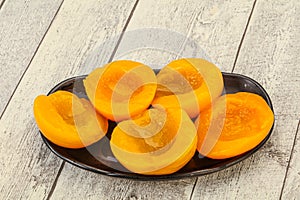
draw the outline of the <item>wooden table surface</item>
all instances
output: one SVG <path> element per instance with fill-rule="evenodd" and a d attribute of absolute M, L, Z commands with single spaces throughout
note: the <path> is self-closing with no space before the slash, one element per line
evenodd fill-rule
<path fill-rule="evenodd" d="M 300 135 L 299 130 L 300 114 L 300 0 L 185 0 L 181 1 L 169 0 L 156 1 L 152 0 L 120 0 L 116 1 L 100 0 L 0 0 L 0 65 L 1 75 L 0 112 L 1 116 L 0 129 L 0 199 L 282 199 L 300 199 Z M 205 176 L 168 181 L 139 181 L 115 178 L 97 174 L 81 169 L 64 162 L 52 153 L 41 140 L 32 112 L 33 102 L 37 95 L 46 93 L 56 84 L 65 79 L 76 75 L 87 74 L 98 64 L 118 59 L 132 59 L 146 63 L 154 67 L 162 66 L 172 60 L 182 56 L 197 57 L 200 51 L 195 50 L 195 46 L 201 47 L 212 61 L 220 67 L 222 71 L 244 74 L 256 80 L 263 85 L 271 97 L 275 111 L 275 129 L 269 141 L 255 154 L 238 164 L 225 170 Z"/>

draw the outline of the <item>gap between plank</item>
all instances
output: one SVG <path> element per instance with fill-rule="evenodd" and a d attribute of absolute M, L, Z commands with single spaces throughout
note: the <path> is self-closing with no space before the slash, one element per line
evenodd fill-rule
<path fill-rule="evenodd" d="M 256 4 L 256 0 L 254 0 L 254 2 L 249 16 L 247 21 L 246 26 L 244 31 L 239 45 L 238 48 L 234 62 L 233 67 L 231 71 L 232 72 L 234 71 L 236 64 L 239 54 L 240 50 L 246 34 L 251 18 Z M 193 195 L 196 185 L 198 181 L 198 177 L 197 177 L 192 189 L 191 194 L 189 200 L 192 200 Z"/>
<path fill-rule="evenodd" d="M 41 40 L 38 45 L 33 55 L 30 60 L 28 65 L 27 65 L 18 82 L 10 97 L 3 110 L 0 116 L 0 120 L 1 120 L 11 100 L 20 84 L 23 78 L 32 62 L 43 41 L 51 26 L 59 11 L 64 1 L 65 0 L 62 0 L 62 1 L 57 10 L 46 31 L 41 39 Z M 1 10 L 1 6 L 0 8 Z"/>
<path fill-rule="evenodd" d="M 3 0 L 0 5 L 0 11 L 2 7 L 3 7 L 4 3 L 6 0 Z"/>
<path fill-rule="evenodd" d="M 131 19 L 136 8 L 139 1 L 140 0 L 137 0 L 134 5 L 132 9 L 126 22 L 122 31 L 115 47 L 109 59 L 109 62 L 111 62 L 116 53 L 122 39 L 124 34 Z"/>
<path fill-rule="evenodd" d="M 47 200 L 49 200 L 51 197 L 56 187 L 58 180 L 59 177 L 61 173 L 63 168 L 64 168 L 65 162 L 66 161 L 63 161 L 60 167 L 55 179 L 53 183 L 50 191 L 46 199 Z"/>
<path fill-rule="evenodd" d="M 122 31 L 115 47 L 110 57 L 109 62 L 111 62 L 116 52 L 123 37 L 124 33 L 125 32 L 130 21 L 136 8 L 139 1 L 140 0 L 137 0 L 134 5 L 131 11 Z M 63 161 L 60 167 L 56 177 L 53 183 L 50 191 L 46 199 L 46 200 L 50 200 L 51 197 L 55 190 L 59 177 L 60 176 L 65 164 L 65 161 Z"/>
<path fill-rule="evenodd" d="M 286 168 L 285 178 L 284 176 L 284 178 L 282 187 L 281 192 L 279 198 L 281 200 L 282 198 L 283 193 L 286 182 L 287 177 L 290 166 L 290 164 L 292 157 L 294 149 L 295 146 L 298 133 L 300 130 L 300 119 L 298 122 L 297 130 L 296 128 L 296 133 L 294 137 L 294 141 L 293 144 L 289 158 L 288 164 Z"/>
<path fill-rule="evenodd" d="M 197 186 L 198 178 L 197 176 L 196 179 L 196 180 L 193 186 L 190 196 L 189 200 L 192 200 L 193 194 L 195 190 L 196 184 Z"/>
<path fill-rule="evenodd" d="M 231 71 L 231 73 L 234 71 L 237 61 L 240 51 L 241 47 L 245 37 L 246 33 L 248 29 L 249 24 L 254 10 L 256 4 L 256 0 L 254 0 L 254 1 L 250 14 L 248 18 L 248 20 L 246 24 L 245 30 L 244 31 L 239 45 L 238 48 L 234 62 L 233 67 Z"/>

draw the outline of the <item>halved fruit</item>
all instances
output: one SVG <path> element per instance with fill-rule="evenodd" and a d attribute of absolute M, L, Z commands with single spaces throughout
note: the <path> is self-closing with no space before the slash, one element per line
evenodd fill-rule
<path fill-rule="evenodd" d="M 90 100 L 98 112 L 107 118 L 114 121 L 119 121 L 127 119 L 144 111 L 149 107 L 154 97 L 157 86 L 156 76 L 151 68 L 141 63 L 127 60 L 120 60 L 108 64 L 101 68 L 98 68 L 91 72 L 84 81 L 86 92 Z"/>
<path fill-rule="evenodd" d="M 233 157 L 249 151 L 259 144 L 268 134 L 274 122 L 274 114 L 263 98 L 256 94 L 245 92 L 240 92 L 233 94 L 228 94 L 221 97 L 216 100 L 212 107 L 200 113 L 200 115 L 196 121 L 196 126 L 198 126 L 198 142 L 197 149 L 199 153 L 210 158 L 217 159 L 223 159 Z"/>
<path fill-rule="evenodd" d="M 215 65 L 203 59 L 191 58 L 185 58 L 173 61 L 166 66 L 158 73 L 157 77 L 158 87 L 154 100 L 152 104 L 159 104 L 165 107 L 171 108 L 174 107 L 179 107 L 185 110 L 192 119 L 199 114 L 199 112 L 207 108 L 215 99 L 221 95 L 224 86 L 221 72 Z"/>
<path fill-rule="evenodd" d="M 92 105 L 88 100 L 79 98 L 75 95 L 66 91 L 58 91 L 48 96 L 43 95 L 37 96 L 34 102 L 34 115 L 38 126 L 44 136 L 53 143 L 60 146 L 68 148 L 80 148 L 85 147 L 100 140 L 106 133 L 108 128 L 108 120 L 96 113 Z"/>
<path fill-rule="evenodd" d="M 136 173 L 152 175 L 156 175 L 169 174 L 175 172 L 184 166 L 192 157 L 196 151 L 197 137 L 195 126 L 185 111 L 177 108 L 175 109 L 167 109 L 165 110 L 160 107 L 156 108 L 152 108 L 137 116 L 132 120 L 121 121 L 114 130 L 110 142 L 112 151 L 114 155 L 121 164 L 129 170 Z"/>

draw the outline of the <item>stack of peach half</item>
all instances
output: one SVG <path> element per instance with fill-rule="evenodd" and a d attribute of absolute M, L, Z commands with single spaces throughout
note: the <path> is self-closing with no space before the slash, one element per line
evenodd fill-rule
<path fill-rule="evenodd" d="M 47 96 L 41 95 L 36 98 L 34 104 L 34 113 L 37 124 L 43 135 L 53 143 L 66 148 L 82 148 L 97 142 L 106 135 L 108 128 L 108 119 L 118 124 L 111 133 L 110 146 L 115 157 L 124 167 L 135 173 L 151 175 L 158 175 L 174 173 L 188 163 L 197 151 L 204 156 L 214 159 L 223 159 L 236 156 L 250 150 L 259 144 L 268 135 L 274 120 L 274 114 L 263 98 L 255 94 L 244 92 L 233 94 L 228 94 L 221 96 L 224 86 L 222 74 L 215 65 L 205 60 L 196 58 L 184 58 L 171 62 L 160 70 L 157 75 L 149 66 L 138 62 L 126 60 L 114 61 L 92 71 L 83 82 L 88 99 L 82 99 L 67 91 L 57 91 Z"/>

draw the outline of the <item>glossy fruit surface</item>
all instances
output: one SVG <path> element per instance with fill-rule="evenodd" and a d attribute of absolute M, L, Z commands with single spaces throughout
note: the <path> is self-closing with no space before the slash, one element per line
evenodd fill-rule
<path fill-rule="evenodd" d="M 84 84 L 87 95 L 97 111 L 107 118 L 113 121 L 121 121 L 132 117 L 146 110 L 152 102 L 157 88 L 156 77 L 153 71 L 150 67 L 138 62 L 125 60 L 119 60 L 108 64 L 101 68 L 98 68 L 91 72 L 84 81 Z"/>
<path fill-rule="evenodd" d="M 44 136 L 52 142 L 57 145 L 68 148 L 82 148 L 94 143 L 102 138 L 106 134 L 108 126 L 108 121 L 103 117 L 94 111 L 92 104 L 88 100 L 79 98 L 75 95 L 66 91 L 57 91 L 47 96 L 43 95 L 37 96 L 34 102 L 34 115 L 38 126 Z"/>
<path fill-rule="evenodd" d="M 177 171 L 185 165 L 192 157 L 196 151 L 197 139 L 196 128 L 186 113 L 180 109 L 172 109 L 152 108 L 137 116 L 132 120 L 121 121 L 113 131 L 110 144 L 113 153 L 117 160 L 130 171 L 141 174 L 156 175 L 169 174 Z"/>
<path fill-rule="evenodd" d="M 195 123 L 198 128 L 198 141 L 197 150 L 203 155 L 215 159 L 223 159 L 233 157 L 249 151 L 258 145 L 269 133 L 274 121 L 274 115 L 271 109 L 262 97 L 256 94 L 245 92 L 237 92 L 239 93 L 225 95 L 216 100 L 212 107 L 202 112 Z"/>
<path fill-rule="evenodd" d="M 203 59 L 193 58 L 185 58 L 170 62 L 168 65 L 161 69 L 157 76 L 158 86 L 155 98 L 152 104 L 159 104 L 165 107 L 179 107 L 185 110 L 191 118 L 196 117 L 200 112 L 208 107 L 215 99 L 221 95 L 224 86 L 221 71 L 213 64 Z"/>

